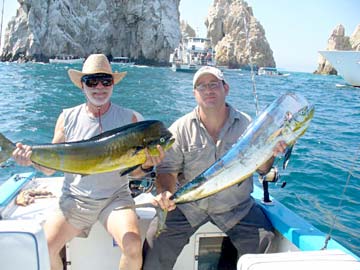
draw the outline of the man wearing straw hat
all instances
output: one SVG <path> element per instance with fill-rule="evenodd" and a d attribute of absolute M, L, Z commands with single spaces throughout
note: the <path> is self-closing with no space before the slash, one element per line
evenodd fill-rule
<path fill-rule="evenodd" d="M 117 171 L 106 173 L 84 176 L 66 173 L 61 197 L 59 201 L 59 210 L 45 222 L 44 228 L 48 243 L 51 265 L 52 270 L 64 269 L 59 253 L 65 244 L 76 236 L 86 237 L 94 223 L 99 220 L 116 241 L 122 252 L 119 269 L 140 269 L 142 264 L 141 241 L 136 213 L 131 209 L 120 211 L 113 211 L 118 207 L 133 204 L 127 180 L 122 178 Z M 87 139 L 111 129 L 142 120 L 142 116 L 135 111 L 118 106 L 110 102 L 114 85 L 120 82 L 127 72 L 113 73 L 109 62 L 104 54 L 92 54 L 86 60 L 81 71 L 70 69 L 68 73 L 71 80 L 85 94 L 86 102 L 75 107 L 63 110 L 57 121 L 54 133 L 53 143 L 69 142 Z M 21 165 L 27 166 L 32 165 L 47 175 L 54 174 L 53 170 L 35 165 L 30 161 L 31 147 L 18 143 L 13 155 L 16 162 Z M 159 145 L 160 157 L 152 157 L 147 152 L 147 159 L 139 168 L 131 173 L 135 176 L 141 176 L 150 171 L 152 167 L 160 163 L 164 156 L 163 149 Z"/>

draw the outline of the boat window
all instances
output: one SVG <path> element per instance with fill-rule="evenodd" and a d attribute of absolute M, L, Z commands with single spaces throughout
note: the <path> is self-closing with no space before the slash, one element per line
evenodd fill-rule
<path fill-rule="evenodd" d="M 227 236 L 214 236 L 208 237 L 205 233 L 204 237 L 199 237 L 199 241 L 196 258 L 197 266 L 195 269 L 202 270 L 216 269 L 217 270 L 229 270 L 233 269 L 236 270 L 237 264 L 237 251 Z"/>

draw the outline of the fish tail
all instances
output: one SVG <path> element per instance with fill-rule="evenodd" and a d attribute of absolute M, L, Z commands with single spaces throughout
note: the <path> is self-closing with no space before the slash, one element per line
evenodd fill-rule
<path fill-rule="evenodd" d="M 0 163 L 1 163 L 5 161 L 10 158 L 15 148 L 15 144 L 8 139 L 1 133 L 0 134 Z"/>
<path fill-rule="evenodd" d="M 157 228 L 155 235 L 156 239 L 165 229 L 166 231 L 166 220 L 168 211 L 160 208 L 156 208 L 157 215 L 158 219 Z"/>
<path fill-rule="evenodd" d="M 143 204 L 129 205 L 115 208 L 114 210 L 116 211 L 128 209 L 134 209 L 138 208 L 151 207 L 156 209 L 157 222 L 155 235 L 154 235 L 156 239 L 166 228 L 166 224 L 165 224 L 167 216 L 168 211 L 166 210 L 161 209 L 160 207 L 156 207 L 151 203 L 141 203 Z"/>

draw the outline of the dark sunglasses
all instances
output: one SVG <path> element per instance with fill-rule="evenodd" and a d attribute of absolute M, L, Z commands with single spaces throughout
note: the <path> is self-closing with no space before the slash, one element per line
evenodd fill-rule
<path fill-rule="evenodd" d="M 98 73 L 100 74 L 96 74 L 84 75 L 81 79 L 81 81 L 85 83 L 87 87 L 96 87 L 101 81 L 101 84 L 105 87 L 111 86 L 113 83 L 113 79 L 112 75 L 108 74 Z"/>

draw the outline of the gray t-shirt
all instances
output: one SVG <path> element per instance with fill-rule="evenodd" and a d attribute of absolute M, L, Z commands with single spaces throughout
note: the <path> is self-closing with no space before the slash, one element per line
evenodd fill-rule
<path fill-rule="evenodd" d="M 227 104 L 229 108 L 229 116 L 221 131 L 217 142 L 215 143 L 203 124 L 199 119 L 197 107 L 191 112 L 174 122 L 169 129 L 175 138 L 175 142 L 170 150 L 166 153 L 163 161 L 157 168 L 157 173 L 176 173 L 180 174 L 177 185 L 181 186 L 190 181 L 205 170 L 229 150 L 242 134 L 250 123 L 251 119 L 247 114 L 238 111 Z M 246 215 L 255 202 L 250 194 L 253 190 L 253 181 L 251 176 L 245 181 L 240 185 L 235 185 L 229 188 L 211 196 L 194 202 L 176 205 L 185 215 L 192 226 L 198 225 L 209 216 L 217 225 L 221 230 L 226 231 L 231 228 L 241 219 Z"/>
<path fill-rule="evenodd" d="M 83 176 L 75 174 L 65 173 L 65 179 L 62 193 L 88 197 L 95 199 L 101 199 L 108 198 L 129 188 L 127 176 L 120 177 L 119 171 L 114 171 L 112 172 Z M 87 114 L 85 104 L 82 104 L 75 107 L 63 110 L 64 116 L 65 141 L 68 142 L 90 139 L 90 138 L 100 134 L 100 127 L 99 118 L 92 117 Z M 103 132 L 132 123 L 132 118 L 135 113 L 139 122 L 144 118 L 138 113 L 132 110 L 124 108 L 112 103 L 109 109 L 105 114 L 101 116 L 101 120 L 102 132 Z"/>

